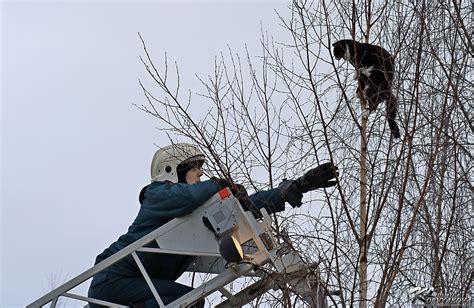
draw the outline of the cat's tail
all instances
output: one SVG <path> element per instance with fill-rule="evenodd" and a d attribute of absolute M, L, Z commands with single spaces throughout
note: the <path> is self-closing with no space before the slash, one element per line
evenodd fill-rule
<path fill-rule="evenodd" d="M 386 112 L 387 120 L 391 133 L 394 138 L 400 138 L 400 131 L 398 126 L 395 120 L 397 113 L 397 98 L 392 94 L 391 93 L 390 98 L 390 99 L 386 101 Z"/>

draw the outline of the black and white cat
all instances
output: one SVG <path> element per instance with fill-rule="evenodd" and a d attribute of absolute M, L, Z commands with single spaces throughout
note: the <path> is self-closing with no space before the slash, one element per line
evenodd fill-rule
<path fill-rule="evenodd" d="M 374 111 L 382 101 L 386 101 L 386 107 L 387 121 L 392 134 L 394 138 L 400 138 L 400 132 L 395 120 L 397 112 L 397 99 L 392 93 L 391 88 L 393 79 L 394 65 L 394 59 L 388 51 L 379 46 L 363 43 L 352 40 L 340 40 L 333 44 L 334 49 L 333 52 L 336 59 L 343 59 L 350 62 L 358 71 L 356 78 L 358 77 L 358 83 L 357 94 L 359 97 L 363 96 L 368 103 L 370 112 Z"/>

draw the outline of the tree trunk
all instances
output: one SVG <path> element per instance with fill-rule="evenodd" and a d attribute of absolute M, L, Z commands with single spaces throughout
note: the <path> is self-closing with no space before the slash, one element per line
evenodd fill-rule
<path fill-rule="evenodd" d="M 359 265 L 358 269 L 359 277 L 359 285 L 360 307 L 366 307 L 367 293 L 367 170 L 367 134 L 368 112 L 365 100 L 361 99 L 362 118 L 361 123 L 361 132 L 360 155 L 360 206 L 359 210 L 360 220 L 359 247 Z"/>

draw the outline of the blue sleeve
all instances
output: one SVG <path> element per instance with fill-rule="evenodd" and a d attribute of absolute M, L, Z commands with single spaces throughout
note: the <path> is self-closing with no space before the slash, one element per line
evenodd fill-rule
<path fill-rule="evenodd" d="M 191 213 L 197 208 L 202 205 L 210 198 L 220 190 L 218 186 L 213 180 L 208 180 L 199 183 L 191 184 L 164 182 L 154 182 L 150 184 L 145 193 L 145 198 L 143 202 L 142 207 L 146 208 L 151 215 L 162 218 L 172 218 L 184 216 Z"/>
<path fill-rule="evenodd" d="M 265 208 L 269 214 L 284 211 L 285 209 L 285 203 L 282 198 L 281 194 L 277 188 L 266 191 L 261 191 L 251 195 L 250 198 L 257 207 L 258 209 Z"/>

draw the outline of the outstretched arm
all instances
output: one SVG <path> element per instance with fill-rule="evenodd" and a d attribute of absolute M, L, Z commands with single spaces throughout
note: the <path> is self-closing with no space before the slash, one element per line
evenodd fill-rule
<path fill-rule="evenodd" d="M 259 211 L 262 207 L 266 209 L 268 213 L 274 213 L 286 210 L 285 209 L 285 203 L 279 190 L 277 188 L 269 190 L 257 192 L 249 196 L 252 202 L 253 202 Z M 258 214 L 260 217 L 260 211 Z"/>

